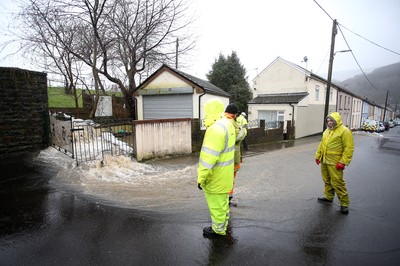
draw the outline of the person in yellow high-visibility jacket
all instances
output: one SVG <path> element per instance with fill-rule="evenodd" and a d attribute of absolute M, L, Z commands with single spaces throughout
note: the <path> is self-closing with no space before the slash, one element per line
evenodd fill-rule
<path fill-rule="evenodd" d="M 227 109 L 230 113 L 225 112 L 225 114 L 221 119 L 221 114 L 224 110 L 224 106 L 221 100 L 215 98 L 208 101 L 205 105 L 205 124 L 207 128 L 203 141 L 199 159 L 197 184 L 199 189 L 203 189 L 210 213 L 212 226 L 203 228 L 203 235 L 207 237 L 225 235 L 227 230 L 229 217 L 229 203 L 228 192 L 233 188 L 234 162 L 234 149 L 236 136 L 235 129 L 230 120 L 231 118 L 230 112 L 237 113 L 238 109 L 236 105 L 229 105 Z"/>
<path fill-rule="evenodd" d="M 324 197 L 318 199 L 319 202 L 332 203 L 335 194 L 335 192 L 339 200 L 340 206 L 340 210 L 344 215 L 349 213 L 348 207 L 350 202 L 345 182 L 343 176 L 343 170 L 345 169 L 345 165 L 349 165 L 352 159 L 354 148 L 353 135 L 351 131 L 341 123 L 342 121 L 339 113 L 334 112 L 326 118 L 327 129 L 323 133 L 322 139 L 315 154 L 316 165 L 321 165 L 321 172 L 324 185 Z"/>
<path fill-rule="evenodd" d="M 229 206 L 232 206 L 237 207 L 237 203 L 232 201 L 236 177 L 239 170 L 241 166 L 242 161 L 242 157 L 241 144 L 242 142 L 245 138 L 247 134 L 247 121 L 246 119 L 242 120 L 238 119 L 243 116 L 242 115 L 238 117 L 237 116 L 236 120 L 232 119 L 230 120 L 234 126 L 235 127 L 236 135 L 235 149 L 234 160 L 234 184 L 231 191 L 227 194 L 229 194 Z"/>
<path fill-rule="evenodd" d="M 239 127 L 242 128 L 244 135 L 245 135 L 242 141 L 244 149 L 247 151 L 249 150 L 248 145 L 246 139 L 247 134 L 248 122 L 246 118 L 246 116 L 247 116 L 245 112 L 243 112 L 237 117 L 236 121 Z"/>

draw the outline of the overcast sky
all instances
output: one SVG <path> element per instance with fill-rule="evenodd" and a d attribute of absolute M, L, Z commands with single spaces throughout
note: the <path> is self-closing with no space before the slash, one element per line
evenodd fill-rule
<path fill-rule="evenodd" d="M 370 71 L 374 68 L 400 62 L 400 0 L 318 0 L 319 5 L 324 9 L 326 13 L 312 0 L 284 0 L 274 1 L 248 0 L 244 1 L 232 0 L 197 0 L 199 39 L 196 55 L 193 59 L 193 65 L 187 71 L 196 76 L 201 77 L 210 70 L 213 63 L 220 53 L 226 56 L 236 51 L 242 63 L 247 70 L 250 80 L 264 69 L 278 56 L 297 64 L 306 67 L 302 62 L 304 55 L 308 57 L 307 69 L 311 70 L 315 73 L 327 76 L 332 29 L 332 19 L 336 19 L 338 23 L 367 39 L 398 53 L 393 53 L 379 47 L 359 37 L 342 27 L 343 36 L 339 29 L 336 38 L 335 51 L 349 49 L 344 40 L 344 36 L 362 68 Z M 333 67 L 334 71 L 358 70 L 359 68 L 351 53 L 336 53 Z"/>
<path fill-rule="evenodd" d="M 317 0 L 322 9 L 312 0 L 193 0 L 192 11 L 198 19 L 193 26 L 198 36 L 197 46 L 190 57 L 179 60 L 182 64 L 181 70 L 189 74 L 205 79 L 205 74 L 211 70 L 211 66 L 221 53 L 226 56 L 230 55 L 232 51 L 236 51 L 249 76 L 249 82 L 278 56 L 304 67 L 326 78 L 328 67 L 332 28 L 332 19 L 336 19 L 339 24 L 343 25 L 336 36 L 335 51 L 345 50 L 349 49 L 344 40 L 346 39 L 361 67 L 368 73 L 375 68 L 395 63 L 400 62 L 400 0 Z M 334 59 L 334 77 L 341 79 L 339 73 L 343 71 L 360 70 L 351 53 L 337 53 Z M 7 0 L 0 0 L 0 33 L 7 27 L 10 19 L 11 12 L 16 12 L 15 1 Z M 2 57 L 10 51 L 2 51 L 0 55 L 0 66 L 13 66 L 25 68 L 23 61 L 16 57 L 5 61 Z M 383 47 L 379 47 L 354 34 L 358 34 L 367 39 Z M 308 59 L 307 65 L 302 61 L 305 55 Z M 5 39 L 2 33 L 0 43 Z M 384 48 L 397 52 L 395 53 L 385 50 Z"/>

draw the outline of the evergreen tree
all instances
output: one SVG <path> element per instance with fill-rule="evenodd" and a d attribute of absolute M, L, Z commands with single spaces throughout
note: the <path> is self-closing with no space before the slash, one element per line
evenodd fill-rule
<path fill-rule="evenodd" d="M 218 60 L 216 60 L 212 66 L 212 68 L 206 76 L 211 83 L 217 86 L 232 95 L 231 102 L 234 102 L 239 108 L 240 112 L 244 111 L 247 112 L 247 102 L 252 99 L 253 96 L 248 83 L 246 79 L 246 70 L 240 62 L 240 60 L 234 50 L 231 55 L 226 57 L 220 54 Z"/>

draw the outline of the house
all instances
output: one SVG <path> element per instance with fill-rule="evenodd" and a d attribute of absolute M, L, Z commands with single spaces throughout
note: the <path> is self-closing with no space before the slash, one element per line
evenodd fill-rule
<path fill-rule="evenodd" d="M 174 118 L 195 118 L 204 119 L 204 112 L 203 108 L 205 103 L 212 98 L 219 98 L 224 102 L 225 106 L 229 104 L 229 99 L 231 95 L 209 82 L 195 77 L 173 68 L 163 65 L 143 82 L 139 85 L 136 96 L 137 106 L 138 120 L 146 120 Z"/>
<path fill-rule="evenodd" d="M 336 111 L 341 115 L 343 125 L 353 130 L 360 128 L 361 120 L 361 115 L 362 99 L 356 95 L 349 91 L 341 87 L 337 86 L 337 107 Z"/>
<path fill-rule="evenodd" d="M 327 80 L 311 72 L 304 68 L 286 60 L 280 57 L 278 57 L 258 75 L 253 80 L 253 93 L 254 97 L 249 103 L 249 120 L 259 120 L 263 119 L 270 128 L 275 126 L 275 121 L 283 121 L 285 129 L 289 120 L 295 127 L 295 139 L 316 134 L 321 133 L 324 127 L 324 121 L 325 105 L 327 90 Z M 354 129 L 359 129 L 362 117 L 362 99 L 356 95 L 335 84 L 331 83 L 329 97 L 328 113 L 336 111 L 340 113 L 344 125 Z"/>
<path fill-rule="evenodd" d="M 363 111 L 362 109 L 363 103 L 362 99 L 361 99 L 357 97 L 353 97 L 353 103 L 351 123 L 350 129 L 354 129 L 353 130 L 361 128 L 362 122 L 362 117 Z"/>
<path fill-rule="evenodd" d="M 324 117 L 326 82 L 324 79 L 297 65 L 278 57 L 258 75 L 253 80 L 253 98 L 249 103 L 249 120 L 255 120 L 264 119 L 267 125 L 273 126 L 273 121 L 285 121 L 284 128 L 286 128 L 287 121 L 291 121 L 295 126 L 295 138 L 299 138 L 315 134 L 321 132 L 323 128 Z M 335 88 L 331 86 L 329 105 L 329 112 L 336 110 L 336 99 L 337 93 Z"/>

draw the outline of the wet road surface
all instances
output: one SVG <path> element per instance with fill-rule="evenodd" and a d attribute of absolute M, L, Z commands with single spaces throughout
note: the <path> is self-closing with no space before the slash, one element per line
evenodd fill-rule
<path fill-rule="evenodd" d="M 299 140 L 252 147 L 246 155 L 236 180 L 234 197 L 239 207 L 232 208 L 228 237 L 210 240 L 203 237 L 201 229 L 211 223 L 203 193 L 196 188 L 196 171 L 197 155 L 139 164 L 120 159 L 110 159 L 102 169 L 94 164 L 74 168 L 72 159 L 42 160 L 31 162 L 1 165 L 0 265 L 357 265 L 398 265 L 400 260 L 400 192 L 400 126 L 380 134 L 355 133 L 355 151 L 352 164 L 344 171 L 350 198 L 350 212 L 347 216 L 340 213 L 337 199 L 331 204 L 319 204 L 316 199 L 322 195 L 323 185 L 319 170 L 314 161 L 314 154 L 320 137 L 312 137 Z M 57 157 L 52 151 L 48 151 L 47 157 Z"/>

